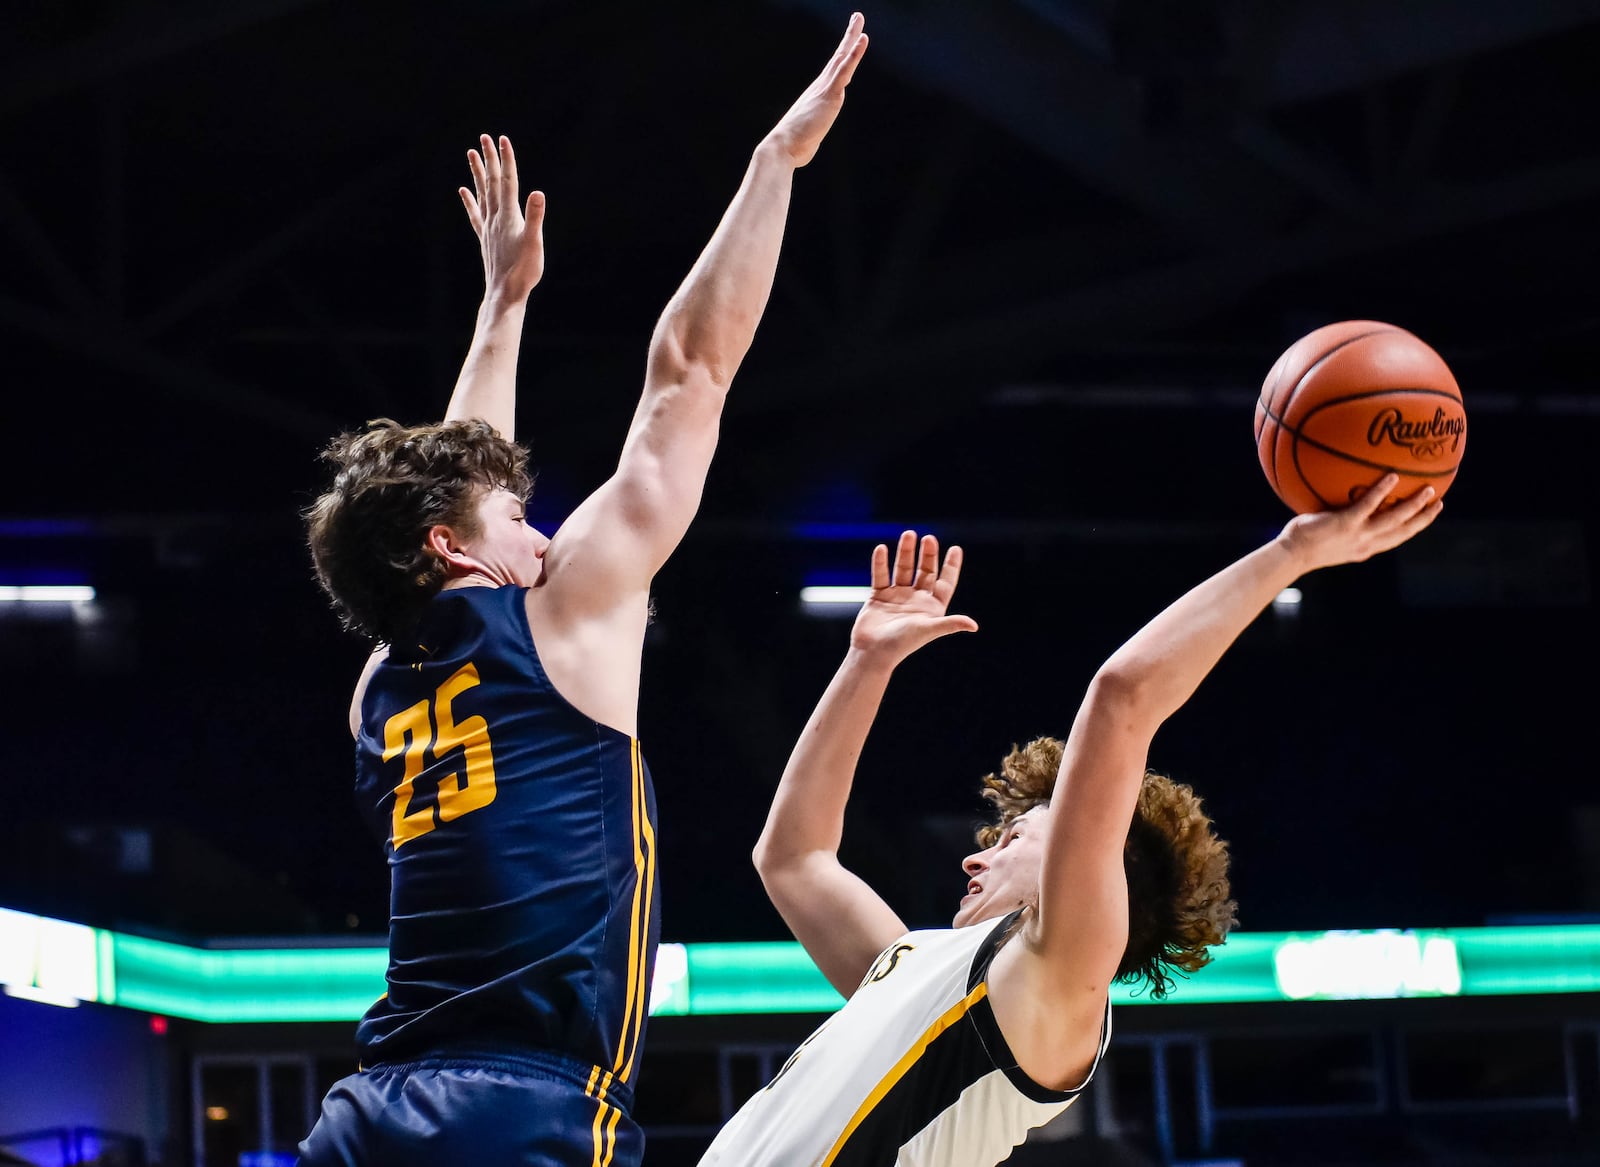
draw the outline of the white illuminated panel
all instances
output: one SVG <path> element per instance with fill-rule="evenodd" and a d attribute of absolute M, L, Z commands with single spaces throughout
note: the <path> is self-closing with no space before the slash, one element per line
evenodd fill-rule
<path fill-rule="evenodd" d="M 851 617 L 872 594 L 871 586 L 814 585 L 803 587 L 800 591 L 801 609 L 808 615 L 823 617 Z"/>
<path fill-rule="evenodd" d="M 66 1008 L 76 1008 L 82 1003 L 80 999 L 72 995 L 49 992 L 34 986 L 25 986 L 6 984 L 0 987 L 6 995 L 16 998 Z"/>
<path fill-rule="evenodd" d="M 680 943 L 661 943 L 657 951 L 648 1010 L 650 1015 L 688 1013 L 689 989 L 688 955 L 686 947 Z"/>
<path fill-rule="evenodd" d="M 800 592 L 801 603 L 809 605 L 853 605 L 858 606 L 870 598 L 872 591 L 870 586 L 815 585 L 802 588 Z"/>
<path fill-rule="evenodd" d="M 57 604 L 80 604 L 92 602 L 96 597 L 95 588 L 85 585 L 34 585 L 12 586 L 0 586 L 0 603 Z"/>
<path fill-rule="evenodd" d="M 1312 938 L 1291 938 L 1277 947 L 1273 959 L 1275 979 L 1283 995 L 1293 1000 L 1321 999 L 1385 999 L 1420 996 L 1458 995 L 1462 988 L 1462 969 L 1455 941 L 1444 935 L 1427 936 L 1410 931 L 1380 930 L 1371 932 L 1328 932 Z"/>
<path fill-rule="evenodd" d="M 82 1000 L 99 1001 L 97 966 L 98 946 L 95 929 L 84 925 L 34 916 L 0 908 L 0 983 L 9 995 L 56 1004 L 74 1004 Z"/>

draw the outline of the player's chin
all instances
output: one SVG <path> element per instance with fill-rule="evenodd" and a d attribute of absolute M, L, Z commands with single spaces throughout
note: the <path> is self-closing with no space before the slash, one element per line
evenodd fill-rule
<path fill-rule="evenodd" d="M 956 928 L 964 927 L 976 921 L 978 917 L 980 902 L 980 897 L 976 895 L 967 895 L 961 902 L 952 920 L 951 927 Z"/>

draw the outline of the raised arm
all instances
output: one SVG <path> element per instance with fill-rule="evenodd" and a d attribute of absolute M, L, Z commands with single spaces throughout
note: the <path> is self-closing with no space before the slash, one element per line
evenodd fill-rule
<path fill-rule="evenodd" d="M 485 292 L 469 349 L 445 413 L 446 421 L 474 418 L 485 420 L 508 440 L 514 439 L 516 371 L 527 298 L 542 276 L 544 263 L 542 232 L 545 198 L 541 191 L 529 192 L 525 207 L 518 201 L 518 174 L 510 139 L 480 136 L 480 150 L 469 150 L 467 156 L 475 190 L 458 189 L 480 246 L 485 271 Z M 348 718 L 352 736 L 359 735 L 360 709 L 367 683 L 389 650 L 381 646 L 370 655 L 355 685 Z"/>
<path fill-rule="evenodd" d="M 536 189 L 528 194 L 525 205 L 519 201 L 519 183 L 515 156 L 509 138 L 482 135 L 479 150 L 467 151 L 474 188 L 457 190 L 480 244 L 485 274 L 485 290 L 471 343 L 444 419 L 483 418 L 508 440 L 514 438 L 516 372 L 527 299 L 543 275 L 544 259 L 542 235 L 545 195 Z"/>
<path fill-rule="evenodd" d="M 1379 509 L 1398 481 L 1391 474 L 1357 502 L 1341 510 L 1296 516 L 1275 539 L 1214 575 L 1171 604 L 1113 653 L 1094 676 L 1071 727 L 1048 815 L 1038 911 L 1024 931 L 1013 968 L 1027 983 L 1023 994 L 1007 993 L 1008 1002 L 1033 997 L 1042 1013 L 1015 1028 L 1051 1041 L 1053 1025 L 1081 1034 L 1103 1007 L 1106 990 L 1122 959 L 1128 937 L 1128 907 L 1123 852 L 1153 736 L 1162 723 L 1186 702 L 1231 644 L 1282 589 L 1316 568 L 1360 561 L 1401 544 L 1430 524 L 1442 509 L 1429 488 L 1390 507 Z"/>
<path fill-rule="evenodd" d="M 946 614 L 963 563 L 961 548 L 951 547 L 940 569 L 937 540 L 925 535 L 919 551 L 916 535 L 908 530 L 900 538 L 891 575 L 888 547 L 879 544 L 872 557 L 872 595 L 858 614 L 847 655 L 806 725 L 788 761 L 753 858 L 773 905 L 831 984 L 845 997 L 852 995 L 879 952 L 907 930 L 896 914 L 867 884 L 840 863 L 838 855 L 846 806 L 859 757 L 895 666 L 922 645 L 952 632 L 977 630 L 970 617 Z"/>
<path fill-rule="evenodd" d="M 810 162 L 842 106 L 846 89 L 868 43 L 858 13 L 826 67 L 756 148 L 741 185 L 708 244 L 659 319 L 650 344 L 644 389 L 614 475 L 566 519 L 546 556 L 546 569 L 555 587 L 563 569 L 578 571 L 566 586 L 569 597 L 591 611 L 603 610 L 629 594 L 643 591 L 682 538 L 696 512 L 716 444 L 725 395 L 751 343 L 772 286 L 788 209 L 794 171 Z"/>

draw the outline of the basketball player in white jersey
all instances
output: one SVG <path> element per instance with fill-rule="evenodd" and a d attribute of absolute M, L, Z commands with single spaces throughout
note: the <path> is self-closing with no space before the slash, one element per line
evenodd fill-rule
<path fill-rule="evenodd" d="M 769 895 L 794 934 L 847 1003 L 805 1041 L 768 1086 L 751 1098 L 714 1140 L 700 1167 L 984 1167 L 1001 1162 L 1035 1128 L 1066 1109 L 1090 1080 L 1110 1039 L 1109 984 L 1142 981 L 1159 998 L 1171 987 L 1170 969 L 1198 970 L 1234 922 L 1225 849 L 1190 789 L 1146 770 L 1146 751 L 1157 728 L 1187 700 L 1234 640 L 1281 590 L 1314 569 L 1359 561 L 1403 543 L 1433 522 L 1442 509 L 1430 488 L 1380 509 L 1399 481 L 1391 474 L 1346 509 L 1295 516 L 1278 536 L 1183 595 L 1113 653 L 1090 682 L 1065 744 L 1043 738 L 1014 753 L 986 784 L 1001 821 L 979 835 L 984 848 L 963 861 L 969 884 L 950 928 L 910 932 L 879 895 L 839 863 L 837 851 L 855 766 L 894 668 L 918 648 L 948 633 L 977 630 L 974 620 L 947 612 L 963 561 L 960 547 L 950 547 L 941 567 L 936 539 L 905 531 L 893 558 L 882 544 L 872 554 L 872 594 L 857 616 L 847 656 L 807 724 L 783 775 L 754 857 Z"/>

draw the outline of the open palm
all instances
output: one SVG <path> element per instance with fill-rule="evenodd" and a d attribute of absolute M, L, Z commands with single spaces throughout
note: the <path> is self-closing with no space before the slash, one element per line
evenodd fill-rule
<path fill-rule="evenodd" d="M 486 289 L 516 301 L 525 300 L 543 276 L 544 260 L 542 225 L 546 202 L 542 190 L 529 192 L 525 205 L 519 202 L 519 181 L 515 155 L 508 137 L 502 136 L 497 141 L 486 134 L 480 136 L 481 152 L 469 149 L 467 156 L 475 190 L 457 189 L 470 221 L 479 239 L 484 264 Z"/>
<path fill-rule="evenodd" d="M 896 663 L 933 640 L 952 633 L 977 630 L 977 623 L 965 615 L 946 614 L 960 574 L 963 555 L 960 546 L 949 547 L 941 567 L 937 538 L 925 534 L 919 541 L 915 532 L 907 530 L 900 536 L 891 569 L 888 547 L 880 543 L 872 555 L 872 593 L 859 612 L 852 630 L 852 648 L 884 657 Z"/>

